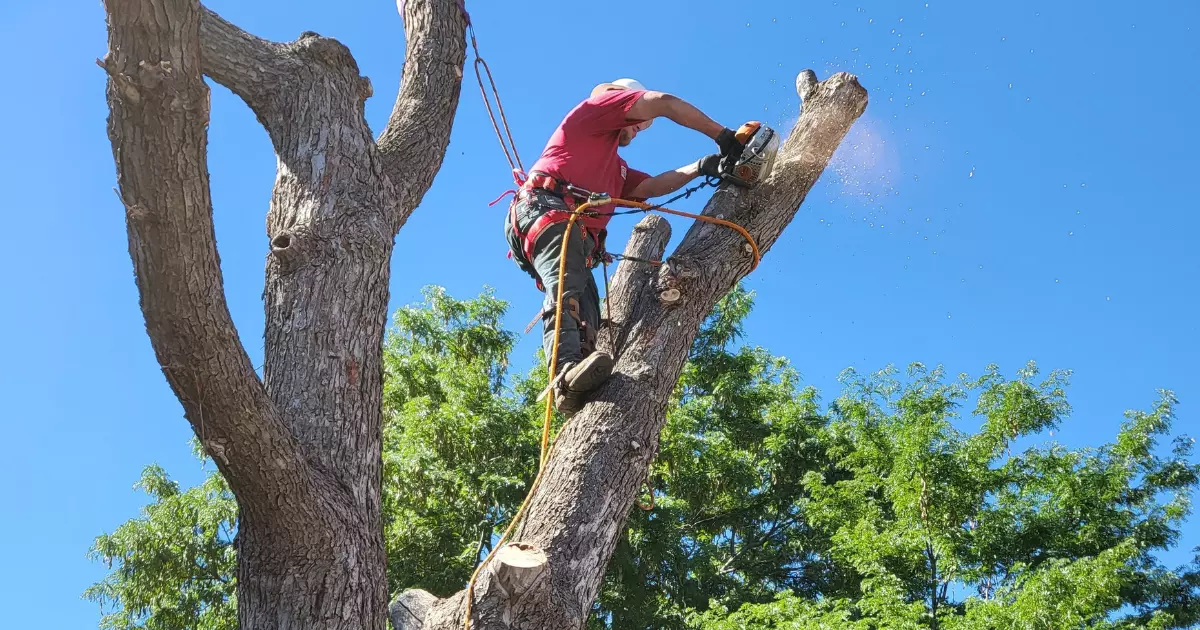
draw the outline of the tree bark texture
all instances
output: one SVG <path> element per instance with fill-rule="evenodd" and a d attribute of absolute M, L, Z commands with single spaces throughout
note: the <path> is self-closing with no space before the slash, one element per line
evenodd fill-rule
<path fill-rule="evenodd" d="M 308 31 L 289 43 L 269 42 L 247 33 L 192 0 L 105 0 L 110 48 L 102 64 L 108 74 L 109 132 L 142 310 L 157 359 L 196 434 L 228 480 L 239 502 L 239 622 L 243 628 L 383 630 L 388 605 L 380 508 L 382 349 L 393 238 L 428 189 L 441 165 L 460 92 L 467 20 L 458 0 L 413 0 L 398 3 L 406 28 L 406 58 L 399 94 L 385 130 L 373 139 L 362 112 L 372 88 L 343 44 Z M 664 266 L 620 265 L 609 298 L 614 318 L 602 335 L 602 345 L 619 356 L 615 376 L 559 434 L 547 470 L 506 557 L 486 568 L 475 591 L 474 628 L 564 629 L 584 626 L 613 548 L 657 449 L 666 406 L 699 325 L 711 308 L 751 267 L 749 250 L 737 232 L 696 222 Z M 240 95 L 268 131 L 279 163 L 267 220 L 265 360 L 261 381 L 240 343 L 225 301 L 213 224 L 206 155 L 209 96 L 205 75 Z M 821 83 L 807 70 L 796 83 L 805 106 L 767 182 L 753 192 L 723 187 L 704 212 L 744 225 L 766 253 L 792 218 L 842 138 L 866 106 L 866 93 L 851 75 L 838 74 Z M 442 601 L 416 590 L 397 597 L 391 609 L 397 627 L 456 628 L 461 622 L 464 593 Z M 653 215 L 640 222 L 626 252 L 637 258 L 660 258 L 669 239 L 668 223 Z"/>
<path fill-rule="evenodd" d="M 382 339 L 387 319 L 389 265 L 395 234 L 433 180 L 443 158 L 459 96 L 465 49 L 466 18 L 457 0 L 412 0 L 402 5 L 406 31 L 406 61 L 397 105 L 377 144 L 365 122 L 363 107 L 373 88 L 341 43 L 306 31 L 293 43 L 272 43 L 250 35 L 191 0 L 106 0 L 110 49 L 102 64 L 108 73 L 109 131 L 143 313 L 155 353 L 194 430 L 229 482 L 240 506 L 238 541 L 239 620 L 242 628 L 385 628 L 387 599 L 380 502 L 381 462 Z M 228 87 L 248 104 L 269 133 L 278 159 L 278 173 L 267 217 L 268 252 L 264 293 L 266 317 L 264 377 L 260 381 L 240 343 L 226 305 L 214 233 L 206 157 L 209 94 L 203 74 Z"/>
<path fill-rule="evenodd" d="M 478 629 L 562 630 L 584 628 L 607 565 L 658 448 L 668 400 L 678 380 L 692 342 L 708 312 L 751 268 L 752 256 L 743 237 L 726 227 L 695 221 L 676 250 L 660 268 L 632 262 L 619 265 L 609 297 L 613 322 L 601 332 L 601 346 L 618 357 L 613 376 L 561 430 L 540 484 L 511 539 L 545 550 L 547 562 L 543 578 L 515 597 L 498 587 L 495 572 L 485 568 L 475 589 L 471 628 Z M 867 94 L 854 76 L 841 72 L 820 83 L 809 69 L 798 75 L 797 90 L 804 103 L 802 113 L 780 151 L 771 177 L 754 191 L 722 186 L 706 206 L 703 214 L 732 221 L 747 228 L 765 255 L 789 224 L 843 137 L 867 106 Z M 668 222 L 651 214 L 638 223 L 625 254 L 635 257 L 657 259 L 663 254 L 670 235 Z M 461 628 L 465 591 L 429 606 L 423 627 L 429 630 Z"/>

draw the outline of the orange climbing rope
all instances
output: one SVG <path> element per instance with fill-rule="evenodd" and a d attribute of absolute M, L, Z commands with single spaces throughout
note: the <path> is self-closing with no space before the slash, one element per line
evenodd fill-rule
<path fill-rule="evenodd" d="M 469 629 L 474 587 L 477 577 L 499 548 L 503 546 L 524 515 L 529 502 L 539 485 L 551 453 L 550 433 L 553 421 L 554 403 L 553 384 L 556 378 L 563 309 L 559 307 L 562 303 L 565 286 L 564 280 L 566 272 L 567 249 L 573 226 L 579 216 L 592 213 L 588 208 L 610 204 L 632 207 L 648 211 L 660 211 L 728 227 L 735 230 L 745 238 L 753 255 L 753 260 L 750 271 L 757 267 L 761 258 L 759 248 L 750 234 L 742 227 L 726 220 L 674 210 L 634 201 L 594 194 L 590 199 L 569 213 L 560 248 L 554 333 L 551 359 L 548 369 L 546 401 L 538 471 L 525 498 L 505 531 L 483 560 L 476 568 L 468 584 L 463 622 L 465 630 Z M 650 487 L 650 505 L 638 503 L 640 509 L 647 510 L 654 508 L 653 491 Z"/>
<path fill-rule="evenodd" d="M 487 564 L 499 548 L 504 544 L 523 516 L 530 500 L 540 483 L 550 452 L 550 431 L 552 424 L 554 407 L 553 392 L 547 395 L 538 471 L 519 509 L 497 543 L 491 547 L 487 556 L 476 568 L 468 584 L 464 617 L 464 629 L 469 629 L 474 586 L 479 573 Z M 610 199 L 606 198 L 591 200 L 579 206 L 570 214 L 561 244 L 556 305 L 562 303 L 564 288 L 563 278 L 566 272 L 566 253 L 572 226 L 578 217 L 590 207 L 607 203 Z M 552 357 L 548 370 L 548 383 L 554 383 L 557 362 L 561 328 L 562 308 L 556 308 L 555 329 L 552 350 Z"/>
<path fill-rule="evenodd" d="M 701 221 L 724 226 L 734 230 L 745 238 L 753 256 L 753 261 L 748 273 L 756 269 L 761 259 L 761 254 L 756 242 L 745 228 L 733 222 L 718 218 L 675 210 L 656 205 L 621 199 L 613 199 L 614 204 L 636 208 L 649 212 L 656 211 L 690 218 Z"/>

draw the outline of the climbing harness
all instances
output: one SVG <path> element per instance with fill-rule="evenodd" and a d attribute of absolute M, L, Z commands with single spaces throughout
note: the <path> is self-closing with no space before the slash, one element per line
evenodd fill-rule
<path fill-rule="evenodd" d="M 758 245 L 746 229 L 730 221 L 666 208 L 665 204 L 684 198 L 707 186 L 717 187 L 721 182 L 728 181 L 745 188 L 754 188 L 770 173 L 779 143 L 777 134 L 771 129 L 756 122 L 744 124 L 735 135 L 743 145 L 742 156 L 729 163 L 722 157 L 718 177 L 706 176 L 704 181 L 659 204 L 652 204 L 612 197 L 607 194 L 583 190 L 545 173 L 535 172 L 526 177 L 490 68 L 479 53 L 473 25 L 463 2 L 459 0 L 459 6 L 466 20 L 474 57 L 474 67 L 481 94 L 498 139 L 510 167 L 517 189 L 506 191 L 488 205 L 493 206 L 510 193 L 515 194 L 510 206 L 509 220 L 520 241 L 527 264 L 532 265 L 534 245 L 538 237 L 548 226 L 566 221 L 560 249 L 553 343 L 547 377 L 548 391 L 553 388 L 557 378 L 558 351 L 562 327 L 564 284 L 568 244 L 576 221 L 580 216 L 600 216 L 592 208 L 608 205 L 628 208 L 622 211 L 612 211 L 610 216 L 657 211 L 723 226 L 735 230 L 746 239 L 752 258 L 750 272 L 758 266 L 761 256 Z M 463 629 L 469 630 L 475 583 L 481 571 L 504 544 L 521 521 L 542 479 L 554 447 L 550 437 L 554 411 L 554 397 L 551 393 L 546 400 L 537 472 L 524 499 L 500 538 L 473 571 L 466 590 Z M 603 246 L 604 232 L 595 235 L 596 247 L 585 263 L 592 269 L 598 260 L 604 264 L 605 303 L 611 323 L 611 307 L 608 303 L 609 286 L 607 265 L 614 259 L 660 266 L 662 262 L 606 252 Z M 528 206 L 539 210 L 546 206 L 552 209 L 543 212 L 524 230 L 520 230 L 515 207 L 524 196 Z M 649 494 L 649 503 L 635 501 L 642 510 L 654 509 L 654 492 L 647 477 L 643 483 Z M 483 81 L 485 72 L 501 119 L 498 124 Z M 546 290 L 540 278 L 530 269 L 539 289 Z M 544 314 L 539 313 L 526 329 L 527 333 Z M 580 229 L 585 237 L 589 235 L 587 227 L 581 224 Z M 518 259 L 517 264 L 525 269 L 523 262 Z"/>
<path fill-rule="evenodd" d="M 532 268 L 535 244 L 543 231 L 553 225 L 566 221 L 569 213 L 576 210 L 578 198 L 586 198 L 592 193 L 565 184 L 552 176 L 535 170 L 523 183 L 509 207 L 509 220 L 514 231 L 521 241 L 524 260 L 517 259 L 518 264 L 535 279 L 539 290 L 544 291 L 544 286 Z M 551 208 L 539 214 L 528 227 L 522 230 L 521 225 L 526 222 L 517 213 L 518 201 L 525 201 L 525 207 L 534 213 L 544 208 Z M 599 244 L 598 234 L 593 234 L 581 223 L 580 228 L 583 237 L 592 236 L 595 243 Z M 593 267 L 590 255 L 586 266 Z"/>
<path fill-rule="evenodd" d="M 509 222 L 520 242 L 520 248 L 525 258 L 515 257 L 514 262 L 532 277 L 539 291 L 545 291 L 544 284 L 534 269 L 532 263 L 536 244 L 543 231 L 553 225 L 566 221 L 568 213 L 576 210 L 579 202 L 588 198 L 592 193 L 540 171 L 533 171 L 523 184 L 509 207 Z M 594 268 L 598 262 L 607 263 L 617 259 L 625 259 L 637 262 L 642 259 L 607 252 L 604 247 L 606 230 L 590 231 L 582 224 L 578 227 L 585 238 L 590 236 L 596 246 L 585 261 L 587 267 Z M 707 178 L 704 182 L 689 188 L 665 201 L 654 205 L 610 212 L 609 217 L 662 209 L 665 205 L 689 196 L 707 186 L 716 186 L 712 178 Z M 523 229 L 522 225 L 529 222 L 530 217 L 517 214 L 517 205 L 522 200 L 526 211 L 537 216 L 532 223 Z M 514 259 L 511 249 L 506 256 Z M 588 216 L 600 216 L 591 211 Z M 618 200 L 630 204 L 637 202 Z"/>

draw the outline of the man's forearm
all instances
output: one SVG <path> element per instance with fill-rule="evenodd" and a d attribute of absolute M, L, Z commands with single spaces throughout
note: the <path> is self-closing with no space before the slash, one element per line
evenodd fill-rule
<path fill-rule="evenodd" d="M 667 194 L 679 189 L 700 174 L 698 164 L 694 162 L 685 166 L 669 171 L 660 174 L 642 181 L 630 194 L 631 197 L 646 199 Z"/>

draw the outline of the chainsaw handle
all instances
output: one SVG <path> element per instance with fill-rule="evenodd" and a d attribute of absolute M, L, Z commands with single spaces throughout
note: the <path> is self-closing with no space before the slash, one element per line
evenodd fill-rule
<path fill-rule="evenodd" d="M 743 145 L 747 144 L 752 137 L 757 132 L 761 125 L 760 121 L 748 121 L 742 125 L 735 133 L 735 138 Z"/>

